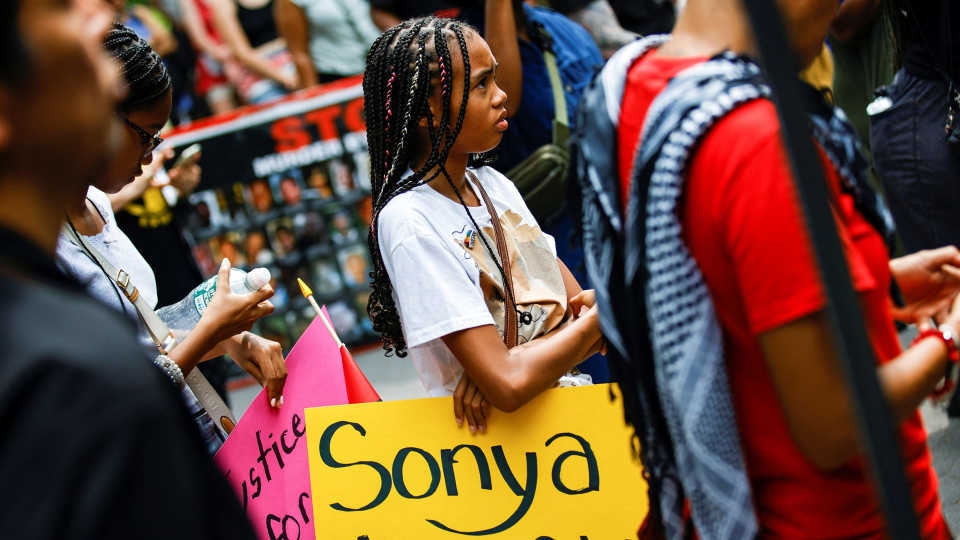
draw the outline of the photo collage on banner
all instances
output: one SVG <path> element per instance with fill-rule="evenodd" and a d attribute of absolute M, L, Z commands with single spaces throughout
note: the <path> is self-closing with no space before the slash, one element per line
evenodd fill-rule
<path fill-rule="evenodd" d="M 199 191 L 189 196 L 190 210 L 184 222 L 197 263 L 205 276 L 213 276 L 222 257 L 229 259 L 233 267 L 248 270 L 264 266 L 271 271 L 275 313 L 258 321 L 253 330 L 262 336 L 280 342 L 287 353 L 316 314 L 301 293 L 297 281 L 298 277 L 310 285 L 319 303 L 326 304 L 332 322 L 342 341 L 350 346 L 377 340 L 366 312 L 371 264 L 367 240 L 372 211 L 369 189 L 369 160 L 367 152 L 363 150 L 243 182 L 221 188 Z"/>

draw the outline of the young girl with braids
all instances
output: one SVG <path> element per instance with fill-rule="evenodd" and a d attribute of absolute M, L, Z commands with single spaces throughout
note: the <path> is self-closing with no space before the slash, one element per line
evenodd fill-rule
<path fill-rule="evenodd" d="M 484 164 L 484 154 L 496 148 L 506 127 L 506 94 L 496 86 L 497 63 L 487 44 L 474 29 L 455 21 L 430 17 L 407 21 L 385 32 L 371 47 L 363 82 L 370 153 L 374 215 L 368 244 L 373 258 L 373 289 L 367 311 L 387 350 L 403 357 L 409 352 L 426 390 L 432 396 L 453 396 L 458 425 L 466 415 L 470 431 L 484 431 L 491 406 L 504 411 L 514 411 L 551 386 L 578 363 L 600 349 L 602 343 L 591 292 L 584 293 L 557 256 L 554 239 L 543 233 L 510 180 Z M 498 220 L 504 234 L 513 287 L 504 287 L 504 271 L 491 218 Z M 503 340 L 507 317 L 518 318 L 518 347 L 509 351 Z M 518 309 L 508 313 L 505 300 L 511 295 Z M 483 194 L 489 197 L 497 215 L 489 215 Z M 581 317 L 573 315 L 589 307 Z"/>

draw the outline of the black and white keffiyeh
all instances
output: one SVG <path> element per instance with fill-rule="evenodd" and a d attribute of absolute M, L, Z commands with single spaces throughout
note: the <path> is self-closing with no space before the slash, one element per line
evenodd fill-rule
<path fill-rule="evenodd" d="M 651 507 L 658 511 L 667 539 L 681 539 L 686 534 L 682 504 L 688 499 L 697 533 L 703 540 L 755 538 L 759 530 L 740 442 L 725 363 L 722 331 L 700 270 L 683 241 L 681 223 L 677 211 L 689 159 L 695 146 L 717 121 L 739 106 L 771 94 L 759 67 L 750 60 L 727 53 L 691 67 L 674 77 L 649 108 L 636 154 L 626 215 L 622 216 L 616 170 L 616 136 L 627 73 L 634 61 L 669 37 L 651 36 L 620 49 L 585 92 L 578 113 L 579 132 L 573 140 L 572 171 L 579 181 L 586 269 L 592 283 L 596 284 L 601 327 L 610 346 L 611 371 L 623 391 L 627 418 L 637 429 L 641 456 L 650 485 Z M 882 200 L 865 181 L 856 135 L 841 111 L 827 105 L 817 93 L 808 109 L 816 138 L 843 178 L 842 189 L 854 196 L 858 208 L 886 239 L 891 237 L 892 222 Z"/>

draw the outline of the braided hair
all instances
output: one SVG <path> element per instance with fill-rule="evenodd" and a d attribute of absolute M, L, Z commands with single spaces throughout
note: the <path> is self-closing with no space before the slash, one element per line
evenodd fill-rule
<path fill-rule="evenodd" d="M 447 158 L 464 122 L 470 86 L 470 66 L 465 31 L 476 32 L 472 27 L 458 21 L 433 17 L 426 17 L 407 21 L 384 32 L 373 44 L 368 55 L 363 84 L 370 160 L 373 212 L 368 242 L 373 264 L 371 274 L 373 290 L 369 298 L 367 310 L 374 329 L 380 333 L 383 347 L 387 352 L 403 358 L 407 353 L 399 316 L 392 295 L 392 285 L 380 252 L 377 233 L 379 214 L 392 198 L 430 181 L 443 173 L 463 204 L 463 199 L 445 168 Z M 419 121 L 426 115 L 431 146 L 425 165 L 409 177 L 402 178 L 414 155 L 414 138 Z M 452 46 L 458 47 L 463 67 L 463 96 L 454 126 L 451 131 L 451 100 L 454 83 Z M 442 104 L 438 130 L 434 126 L 435 118 L 427 103 L 432 91 L 438 85 Z M 472 156 L 471 166 L 489 163 L 489 155 Z M 436 172 L 426 177 L 436 167 Z"/>
<path fill-rule="evenodd" d="M 118 22 L 113 22 L 104 39 L 103 45 L 108 55 L 119 61 L 126 82 L 127 96 L 119 106 L 121 110 L 128 111 L 134 108 L 148 106 L 162 97 L 171 89 L 172 83 L 166 67 L 159 56 L 152 49 L 149 44 L 132 30 Z"/>

